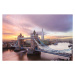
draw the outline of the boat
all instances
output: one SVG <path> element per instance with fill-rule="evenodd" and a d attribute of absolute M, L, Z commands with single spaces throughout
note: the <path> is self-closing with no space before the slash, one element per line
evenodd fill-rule
<path fill-rule="evenodd" d="M 19 46 L 18 48 L 17 46 L 14 50 L 14 52 L 19 52 L 20 50 Z"/>
<path fill-rule="evenodd" d="M 69 45 L 68 46 L 68 47 L 72 47 L 74 45 L 71 44 Z"/>
<path fill-rule="evenodd" d="M 58 43 L 54 43 L 54 45 L 58 45 Z"/>
<path fill-rule="evenodd" d="M 22 47 L 21 48 L 17 47 L 14 49 L 14 52 L 20 52 L 18 51 L 22 52 L 20 51 L 24 52 L 27 52 L 27 50 Z"/>
<path fill-rule="evenodd" d="M 26 53 L 28 51 L 26 50 L 21 50 L 18 52 L 22 53 Z"/>

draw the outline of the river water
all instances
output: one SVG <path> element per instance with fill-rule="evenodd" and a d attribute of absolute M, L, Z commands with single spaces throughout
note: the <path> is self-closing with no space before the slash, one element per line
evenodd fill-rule
<path fill-rule="evenodd" d="M 4 62 L 5 61 L 29 61 L 40 60 L 38 61 L 47 60 L 52 61 L 60 59 L 67 59 L 67 57 L 60 56 L 46 53 L 41 52 L 41 55 L 39 56 L 27 56 L 27 53 L 18 52 L 14 52 L 14 50 L 12 49 L 5 49 L 7 50 L 3 51 L 3 58 L 2 56 Z M 49 45 L 50 48 L 57 50 L 69 49 L 68 45 L 71 43 L 67 43 L 65 42 L 63 43 L 58 43 L 58 45 Z M 68 52 L 71 53 L 73 51 Z"/>

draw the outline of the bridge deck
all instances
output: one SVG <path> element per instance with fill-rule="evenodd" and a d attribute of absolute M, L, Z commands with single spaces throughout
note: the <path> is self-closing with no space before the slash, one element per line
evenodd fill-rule
<path fill-rule="evenodd" d="M 72 55 L 67 53 L 62 53 L 50 52 L 42 50 L 35 50 L 38 51 L 51 54 L 62 56 L 66 57 L 70 57 Z"/>
<path fill-rule="evenodd" d="M 71 49 L 65 49 L 65 50 L 54 50 L 54 49 L 52 49 L 49 47 L 45 45 L 43 45 L 42 43 L 40 44 L 35 39 L 34 40 L 37 44 L 39 48 L 39 50 L 36 50 L 36 51 L 45 52 L 45 53 L 50 53 L 50 54 L 59 55 L 59 56 L 70 57 L 71 56 L 71 54 L 67 53 L 65 51 L 70 51 Z M 41 44 L 42 44 L 42 45 Z M 43 45 L 43 46 L 42 46 Z"/>

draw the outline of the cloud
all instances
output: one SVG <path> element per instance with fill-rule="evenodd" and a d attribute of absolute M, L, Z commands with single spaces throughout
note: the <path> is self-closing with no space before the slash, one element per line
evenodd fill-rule
<path fill-rule="evenodd" d="M 27 21 L 24 17 L 23 19 L 23 16 L 19 15 L 3 15 L 3 32 L 6 32 L 2 34 L 7 35 L 12 35 L 10 34 L 13 30 L 14 35 L 16 33 L 24 33 L 22 34 L 26 33 L 24 34 L 29 34 L 33 31 L 30 29 L 34 26 L 32 25 L 28 22 Z M 7 33 L 8 30 L 9 33 Z"/>
<path fill-rule="evenodd" d="M 42 31 L 38 31 L 38 33 L 37 31 L 38 35 L 42 35 Z M 45 35 L 48 33 L 44 32 L 44 36 Z"/>
<path fill-rule="evenodd" d="M 43 15 L 39 14 L 41 15 L 3 15 L 3 23 L 7 23 L 3 25 L 6 27 L 6 30 L 10 28 L 15 34 L 16 33 L 22 32 L 25 33 L 29 34 L 32 33 L 34 28 L 39 27 L 41 30 L 42 28 L 48 31 L 59 32 L 66 32 L 72 30 L 72 25 L 73 27 L 72 22 L 72 20 L 73 16 L 71 15 Z M 7 28 L 7 24 L 9 24 L 9 27 L 8 25 L 9 28 Z M 38 32 L 39 35 L 41 35 L 41 32 Z"/>
<path fill-rule="evenodd" d="M 60 38 L 69 37 L 73 37 L 71 36 L 54 36 Z"/>
<path fill-rule="evenodd" d="M 13 33 L 2 33 L 5 35 L 13 35 Z"/>
<path fill-rule="evenodd" d="M 54 31 L 58 32 L 58 31 L 62 32 L 66 32 L 70 30 L 72 30 L 72 15 L 28 15 L 29 19 L 31 19 L 32 22 L 36 24 L 34 25 L 36 25 L 49 31 Z"/>
<path fill-rule="evenodd" d="M 9 19 L 5 17 L 7 16 L 3 16 L 3 23 L 4 23 L 8 24 L 13 25 L 13 22 Z"/>

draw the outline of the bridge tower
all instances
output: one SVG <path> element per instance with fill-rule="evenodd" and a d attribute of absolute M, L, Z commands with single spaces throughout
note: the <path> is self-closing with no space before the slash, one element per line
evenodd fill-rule
<path fill-rule="evenodd" d="M 34 39 L 38 41 L 38 35 L 35 31 L 35 29 L 31 35 L 31 47 L 34 51 L 36 49 L 34 48 L 38 45 L 34 42 Z"/>
<path fill-rule="evenodd" d="M 22 36 L 21 32 L 20 34 L 17 38 L 18 42 L 18 47 L 23 47 L 24 43 L 24 39 L 20 39 L 18 38 L 23 38 L 25 36 Z"/>
<path fill-rule="evenodd" d="M 27 55 L 40 55 L 42 53 L 37 51 L 34 49 L 38 49 L 38 47 L 34 40 L 34 38 L 37 42 L 38 40 L 38 35 L 35 31 L 35 29 L 31 35 L 31 50 L 29 50 L 27 51 Z"/>

